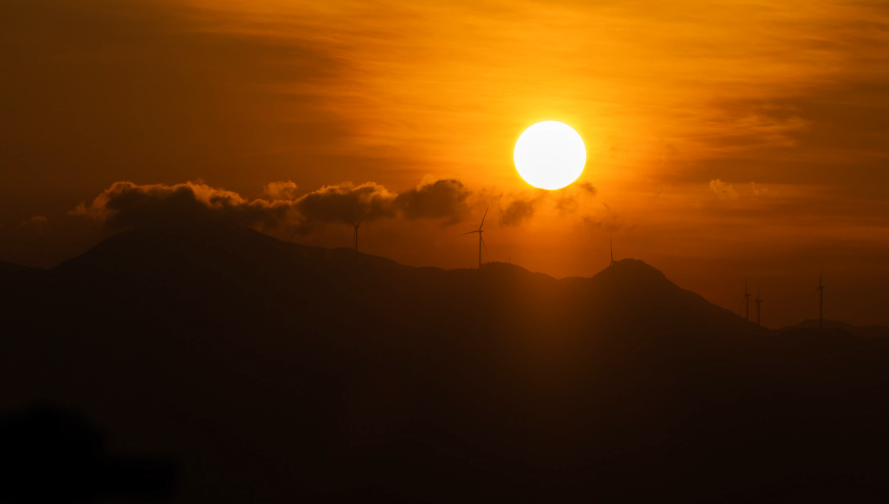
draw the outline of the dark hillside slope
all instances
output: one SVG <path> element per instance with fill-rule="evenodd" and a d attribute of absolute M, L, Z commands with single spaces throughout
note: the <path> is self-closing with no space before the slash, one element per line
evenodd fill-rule
<path fill-rule="evenodd" d="M 0 332 L 4 329 L 11 330 L 21 324 L 26 323 L 26 319 L 22 317 L 22 313 L 30 313 L 35 308 L 34 304 L 39 302 L 38 291 L 48 271 L 40 269 L 28 267 L 6 262 L 0 261 Z"/>
<path fill-rule="evenodd" d="M 15 304 L 0 304 L 0 408 L 8 413 L 40 401 L 79 411 L 96 422 L 120 450 L 171 455 L 180 462 L 181 502 L 346 501 L 375 497 L 426 502 L 485 496 L 521 501 L 679 496 L 694 500 L 748 501 L 760 496 L 849 496 L 849 489 L 880 490 L 885 469 L 889 344 L 884 340 L 865 340 L 838 333 L 760 331 L 739 317 L 677 286 L 642 261 L 623 260 L 590 278 L 556 279 L 497 262 L 474 271 L 413 268 L 346 249 L 329 250 L 286 243 L 247 229 L 222 225 L 123 232 L 17 290 Z"/>

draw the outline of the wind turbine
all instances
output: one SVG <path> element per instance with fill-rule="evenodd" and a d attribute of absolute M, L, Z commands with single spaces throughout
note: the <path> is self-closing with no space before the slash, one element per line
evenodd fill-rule
<path fill-rule="evenodd" d="M 823 329 L 823 291 L 825 287 L 823 284 L 823 263 L 819 277 L 819 286 L 814 290 L 819 293 L 819 330 Z"/>
<path fill-rule="evenodd" d="M 615 263 L 613 252 L 613 239 L 611 238 L 609 239 L 610 247 L 610 252 L 611 260 L 610 264 L 612 267 Z"/>
<path fill-rule="evenodd" d="M 745 279 L 745 292 L 744 296 L 745 302 L 745 316 L 748 322 L 749 322 L 749 299 L 751 295 L 748 291 L 748 283 L 746 277 Z"/>
<path fill-rule="evenodd" d="M 350 221 L 346 221 L 354 227 L 354 245 L 356 260 L 358 259 L 358 231 L 361 224 L 366 217 L 362 217 L 357 223 L 353 223 Z"/>
<path fill-rule="evenodd" d="M 756 305 L 756 310 L 757 326 L 760 327 L 761 317 L 760 318 L 761 312 L 761 306 L 762 301 L 760 298 L 760 289 L 758 289 L 755 301 Z"/>
<path fill-rule="evenodd" d="M 483 225 L 489 208 L 488 206 L 484 215 L 478 230 L 471 231 L 463 234 L 464 235 L 478 233 L 479 237 L 479 270 L 482 265 L 482 246 L 484 245 L 486 251 L 487 251 L 486 246 L 484 243 L 482 235 L 483 231 Z"/>

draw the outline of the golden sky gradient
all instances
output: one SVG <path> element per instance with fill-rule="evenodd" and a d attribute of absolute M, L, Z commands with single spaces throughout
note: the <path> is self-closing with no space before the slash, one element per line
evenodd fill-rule
<path fill-rule="evenodd" d="M 510 261 L 558 277 L 594 274 L 608 264 L 608 237 L 614 237 L 616 256 L 644 259 L 678 283 L 727 308 L 741 312 L 744 276 L 763 293 L 763 321 L 772 328 L 818 316 L 814 291 L 821 262 L 825 261 L 825 317 L 860 324 L 889 322 L 889 4 L 882 2 L 712 2 L 450 1 L 444 2 L 243 0 L 7 0 L 0 4 L 0 139 L 0 259 L 48 267 L 85 250 L 110 232 L 98 221 L 72 211 L 120 181 L 168 185 L 198 180 L 250 200 L 262 197 L 265 184 L 293 180 L 299 197 L 330 184 L 376 182 L 394 194 L 416 189 L 422 180 L 457 179 L 467 187 L 469 214 L 458 224 L 395 217 L 378 219 L 362 229 L 362 250 L 410 264 L 452 268 L 474 266 L 476 241 L 458 234 L 474 228 L 489 205 L 486 260 Z M 565 122 L 581 133 L 588 150 L 587 167 L 576 185 L 551 193 L 533 189 L 521 180 L 512 163 L 513 144 L 525 128 L 544 119 Z M 302 243 L 348 247 L 351 228 L 332 223 L 298 237 Z M 283 226 L 265 231 L 289 239 L 290 231 Z"/>

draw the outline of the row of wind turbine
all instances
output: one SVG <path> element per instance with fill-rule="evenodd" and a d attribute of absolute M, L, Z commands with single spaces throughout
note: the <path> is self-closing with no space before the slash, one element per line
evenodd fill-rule
<path fill-rule="evenodd" d="M 478 268 L 481 269 L 482 265 L 482 247 L 487 253 L 487 248 L 483 238 L 484 224 L 489 208 L 487 208 L 478 229 L 464 233 L 461 235 L 478 234 L 479 238 L 478 263 Z M 813 293 L 819 293 L 819 329 L 823 329 L 823 291 L 825 287 L 823 284 L 823 264 L 819 278 L 819 284 Z M 356 222 L 347 221 L 354 229 L 353 238 L 356 261 L 358 258 L 358 242 L 359 228 L 365 219 L 364 217 Z M 745 305 L 745 319 L 749 322 L 750 318 L 749 307 L 751 294 L 748 290 L 748 281 L 745 277 L 745 291 L 743 296 Z M 756 305 L 756 323 L 758 327 L 761 326 L 761 304 L 763 301 L 760 297 L 760 289 L 758 288 L 754 302 Z M 609 238 L 610 254 L 610 267 L 615 264 L 613 249 L 613 240 Z"/>

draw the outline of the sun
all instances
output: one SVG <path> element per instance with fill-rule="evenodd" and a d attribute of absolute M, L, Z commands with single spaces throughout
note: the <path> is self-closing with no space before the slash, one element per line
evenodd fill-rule
<path fill-rule="evenodd" d="M 534 187 L 550 190 L 560 189 L 574 182 L 583 171 L 586 160 L 586 150 L 583 141 L 578 133 L 568 125 L 557 121 L 544 121 L 531 126 L 524 131 L 516 143 L 514 154 L 515 165 L 522 178 Z"/>

